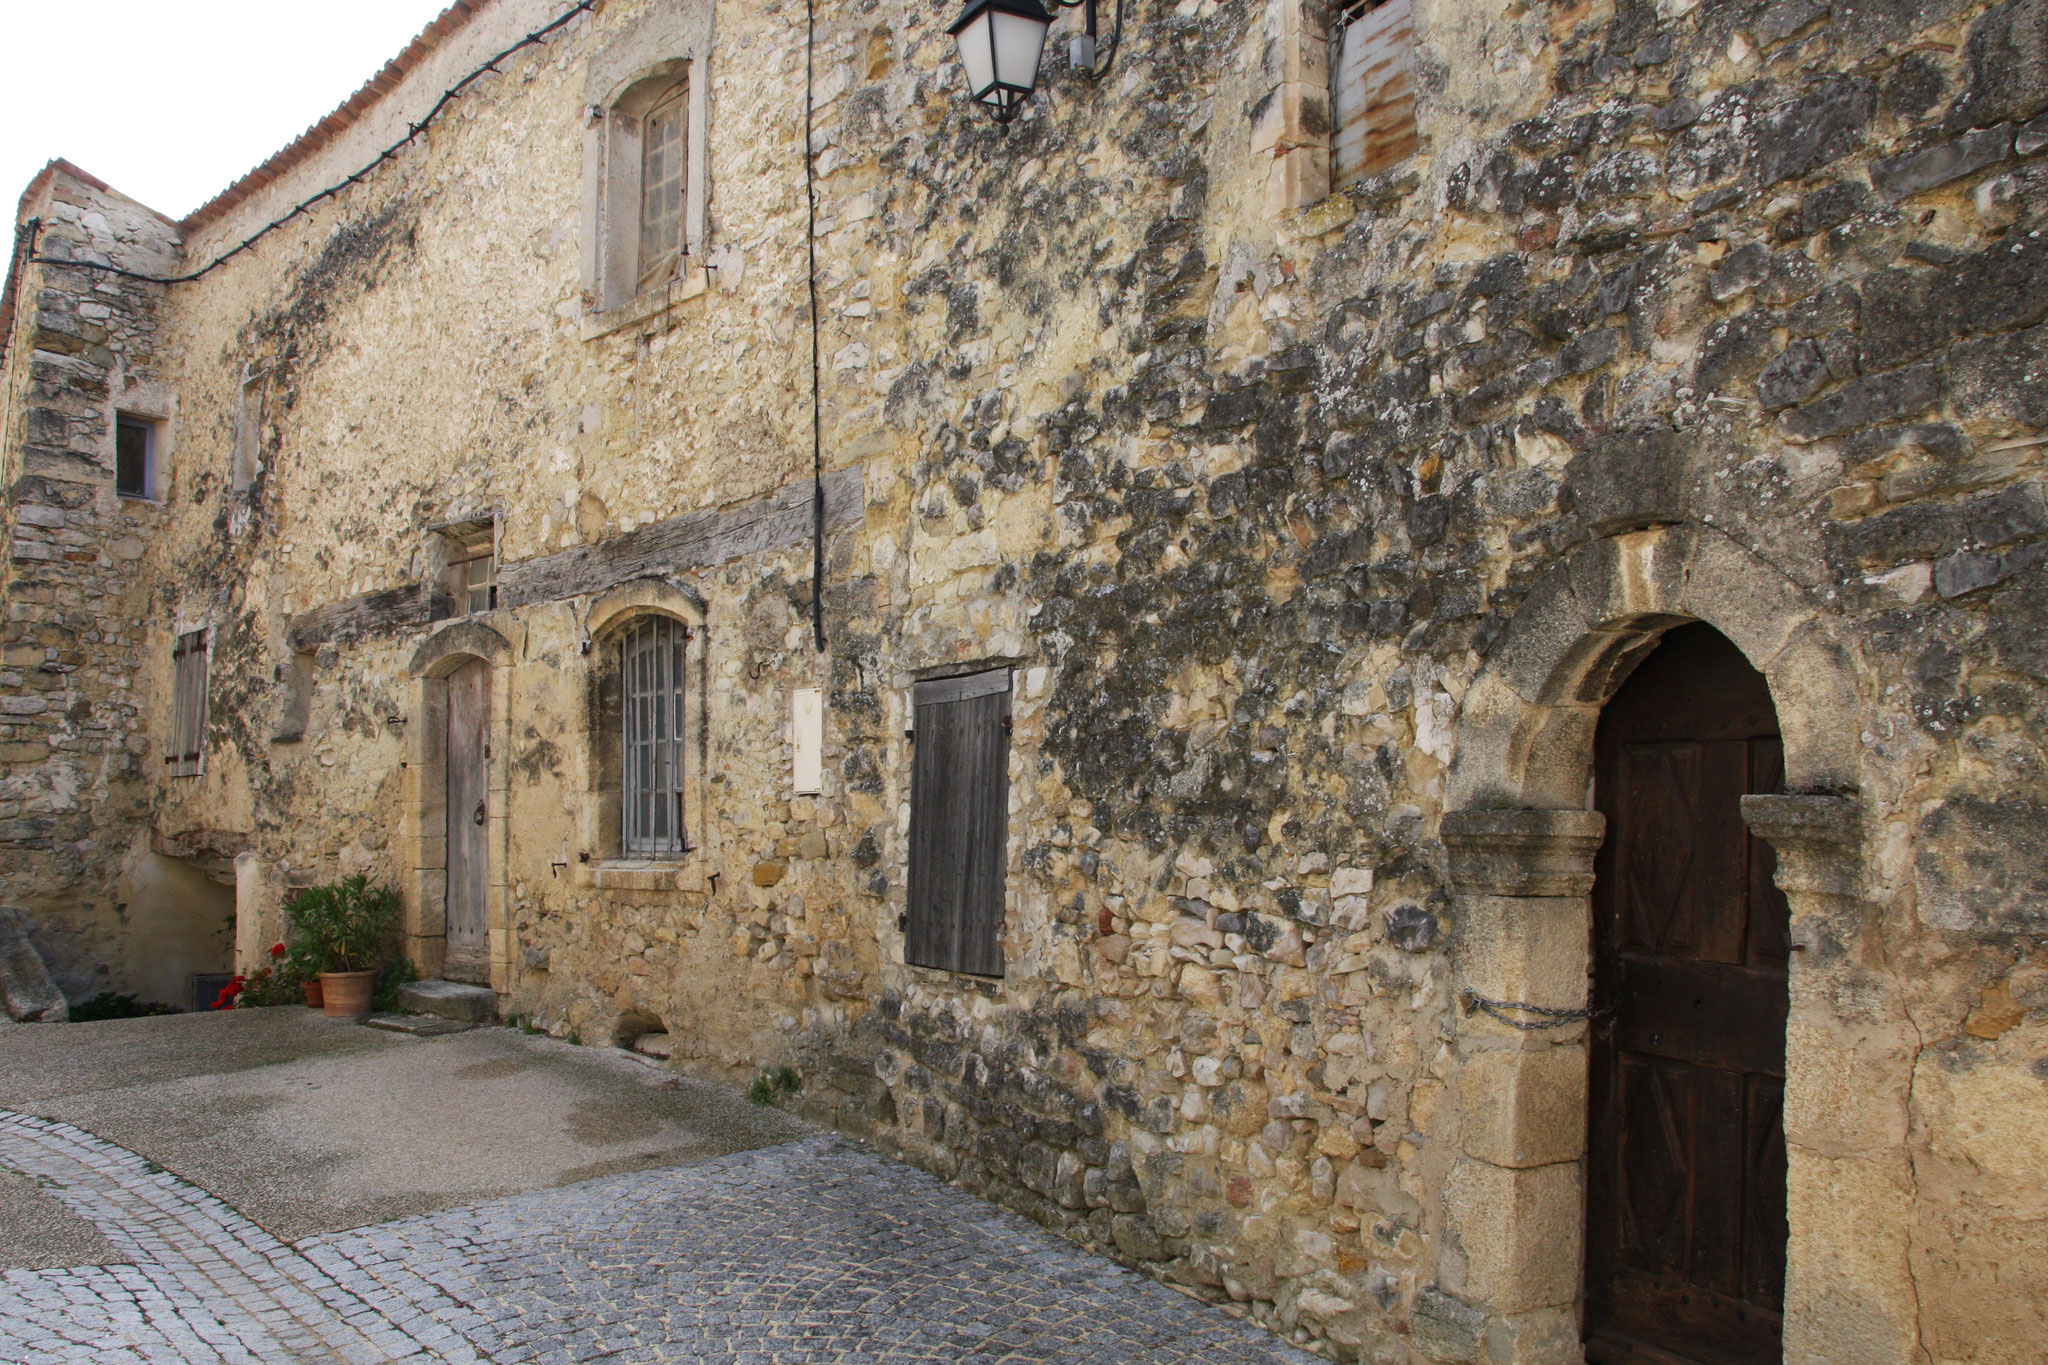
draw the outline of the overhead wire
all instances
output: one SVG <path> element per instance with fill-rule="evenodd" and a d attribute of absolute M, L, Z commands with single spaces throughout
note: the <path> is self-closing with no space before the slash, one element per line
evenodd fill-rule
<path fill-rule="evenodd" d="M 139 282 L 168 285 L 197 281 L 258 244 L 264 237 L 363 180 L 415 141 L 435 122 L 445 108 L 486 74 L 501 74 L 498 64 L 528 47 L 539 44 L 580 15 L 595 8 L 603 0 L 579 0 L 570 9 L 488 59 L 444 91 L 423 117 L 409 124 L 405 135 L 354 173 L 299 202 L 290 211 L 266 223 L 255 232 L 195 270 L 181 275 L 157 276 L 94 260 L 28 256 L 28 263 L 94 270 Z"/>
<path fill-rule="evenodd" d="M 811 364 L 813 460 L 813 550 L 811 612 L 815 649 L 821 653 L 827 648 L 822 606 L 824 563 L 825 500 L 822 482 L 821 327 L 817 281 L 817 201 L 814 140 L 815 132 L 814 84 L 816 0 L 806 0 L 807 22 L 804 155 L 807 210 L 807 277 L 811 331 Z"/>

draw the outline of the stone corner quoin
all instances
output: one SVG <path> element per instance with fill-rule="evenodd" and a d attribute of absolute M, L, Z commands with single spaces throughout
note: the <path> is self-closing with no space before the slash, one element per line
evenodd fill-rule
<path fill-rule="evenodd" d="M 1602 709 L 1672 631 L 1710 625 L 1767 683 L 1781 766 L 1713 835 L 1790 909 L 1780 1133 L 1783 1192 L 1780 1272 L 1760 1271 L 1788 1360 L 2029 1360 L 2047 1329 L 2039 1156 L 2048 1052 L 2048 2 L 1427 4 L 1372 31 L 1396 83 L 1355 99 L 1335 7 L 1308 0 L 1135 0 L 1111 74 L 1091 81 L 1049 42 L 1040 92 L 1006 128 L 967 101 L 944 6 L 818 0 L 815 49 L 792 2 L 614 0 L 505 57 L 390 160 L 225 263 L 177 283 L 402 137 L 449 85 L 566 8 L 508 0 L 452 21 L 365 98 L 189 220 L 172 222 L 62 161 L 29 186 L 7 284 L 0 418 L 0 905 L 72 1004 L 109 989 L 185 1004 L 215 976 L 263 963 L 289 890 L 361 871 L 405 893 L 405 951 L 426 974 L 493 987 L 501 1012 L 591 1044 L 666 1030 L 676 1066 L 741 1084 L 792 1067 L 802 1111 L 1341 1361 L 1574 1362 L 1606 1301 L 1585 1268 L 1657 1234 L 1587 1226 L 1586 1173 L 1650 1141 L 1597 1085 L 1603 889 L 1626 875 L 1616 821 L 1685 843 L 1705 819 L 1605 802 Z M 637 217 L 661 175 L 671 217 Z"/>

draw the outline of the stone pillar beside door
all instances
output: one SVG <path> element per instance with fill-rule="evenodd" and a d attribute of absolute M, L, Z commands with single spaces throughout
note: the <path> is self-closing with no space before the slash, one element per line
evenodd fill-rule
<path fill-rule="evenodd" d="M 1917 1294 L 1911 1277 L 1909 1236 L 1914 1223 L 1914 1176 L 1907 1148 L 1908 1103 L 1918 1039 L 1911 1023 L 1861 959 L 1878 954 L 1876 914 L 1864 894 L 1861 810 L 1856 798 L 1824 794 L 1772 794 L 1741 797 L 1741 814 L 1752 832 L 1776 851 L 1776 884 L 1785 893 L 1791 914 L 1790 1008 L 1784 1109 L 1790 1237 L 1785 1301 L 1784 1356 L 1787 1361 L 1854 1360 L 1872 1365 L 1901 1365 L 1919 1358 Z"/>
<path fill-rule="evenodd" d="M 1568 1014 L 1587 1007 L 1593 859 L 1603 837 L 1605 818 L 1593 810 L 1463 810 L 1444 815 L 1440 833 L 1448 855 L 1454 919 L 1453 951 L 1458 1008 L 1456 1099 L 1459 1149 L 1446 1184 L 1446 1243 L 1437 1292 L 1425 1292 L 1412 1321 L 1416 1346 L 1440 1360 L 1516 1365 L 1570 1365 L 1581 1360 L 1578 1304 L 1583 1265 L 1583 1157 L 1587 1143 L 1587 1023 Z"/>
<path fill-rule="evenodd" d="M 270 884 L 269 869 L 253 851 L 244 850 L 235 856 L 235 912 L 234 971 L 245 975 L 272 964 L 268 948 L 285 937 L 280 897 Z"/>

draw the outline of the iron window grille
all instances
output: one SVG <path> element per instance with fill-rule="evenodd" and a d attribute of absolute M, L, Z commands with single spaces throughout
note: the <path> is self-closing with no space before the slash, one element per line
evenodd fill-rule
<path fill-rule="evenodd" d="M 684 685 L 686 648 L 691 633 L 682 623 L 666 617 L 649 617 L 631 626 L 620 643 L 620 672 L 623 721 L 621 845 L 625 857 L 666 857 L 687 852 L 684 798 Z"/>
<path fill-rule="evenodd" d="M 174 683 L 169 745 L 165 760 L 171 777 L 200 776 L 204 768 L 203 754 L 207 709 L 208 644 L 206 628 L 178 635 L 173 652 Z"/>

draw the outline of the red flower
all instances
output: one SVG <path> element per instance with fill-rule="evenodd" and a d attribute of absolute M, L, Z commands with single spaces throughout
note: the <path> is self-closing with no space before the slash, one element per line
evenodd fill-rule
<path fill-rule="evenodd" d="M 270 953 L 273 959 L 282 958 L 286 953 L 287 949 L 284 943 L 280 942 L 272 946 Z"/>
<path fill-rule="evenodd" d="M 236 974 L 221 990 L 210 1008 L 214 1010 L 223 1010 L 233 1008 L 237 998 L 243 989 L 246 982 L 244 975 Z"/>

